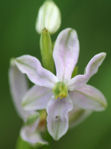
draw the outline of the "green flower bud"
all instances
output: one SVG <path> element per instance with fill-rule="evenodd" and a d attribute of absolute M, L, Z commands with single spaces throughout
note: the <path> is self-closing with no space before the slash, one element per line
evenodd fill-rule
<path fill-rule="evenodd" d="M 41 34 L 40 41 L 40 47 L 42 59 L 43 66 L 47 69 L 53 72 L 54 70 L 54 64 L 52 55 L 53 49 L 53 47 L 50 35 L 47 29 L 44 29 Z"/>
<path fill-rule="evenodd" d="M 56 32 L 59 28 L 61 24 L 61 16 L 60 11 L 58 7 L 56 5 L 52 0 L 46 0 L 40 8 L 38 14 L 36 25 L 36 29 L 38 33 L 41 33 L 44 28 L 45 28 L 52 34 Z"/>

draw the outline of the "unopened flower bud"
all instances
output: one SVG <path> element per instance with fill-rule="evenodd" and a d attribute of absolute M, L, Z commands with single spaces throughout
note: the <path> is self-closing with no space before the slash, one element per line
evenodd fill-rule
<path fill-rule="evenodd" d="M 45 28 L 52 34 L 56 32 L 59 28 L 61 24 L 61 16 L 60 11 L 58 7 L 56 5 L 52 0 L 46 0 L 40 8 L 38 14 L 36 25 L 36 29 L 38 33 L 41 33 L 44 28 Z"/>

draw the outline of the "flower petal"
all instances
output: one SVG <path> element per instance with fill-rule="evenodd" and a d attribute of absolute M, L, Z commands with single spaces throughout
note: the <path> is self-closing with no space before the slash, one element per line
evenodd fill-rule
<path fill-rule="evenodd" d="M 91 59 L 86 67 L 85 72 L 86 73 L 82 75 L 78 75 L 73 78 L 69 81 L 69 90 L 73 90 L 79 88 L 85 84 L 86 83 L 87 83 L 90 78 L 96 73 L 97 73 L 99 67 L 102 63 L 106 56 L 106 53 L 102 52 L 102 53 L 97 54 Z"/>
<path fill-rule="evenodd" d="M 29 112 L 25 112 L 22 107 L 21 104 L 23 96 L 25 95 L 28 89 L 27 82 L 25 77 L 24 74 L 21 73 L 13 62 L 12 60 L 11 65 L 11 66 L 9 70 L 9 76 L 10 88 L 14 103 L 16 107 L 16 109 L 20 117 L 25 121 L 26 121 L 27 117 L 29 114 Z"/>
<path fill-rule="evenodd" d="M 37 132 L 34 128 L 33 130 L 33 126 L 24 126 L 21 130 L 20 134 L 23 140 L 29 143 L 34 146 L 34 145 L 41 144 L 47 144 L 49 143 L 44 140 L 42 138 L 39 132 Z"/>
<path fill-rule="evenodd" d="M 104 96 L 100 91 L 93 87 L 89 85 L 84 85 L 84 86 L 77 90 L 70 92 L 70 97 L 72 100 L 74 104 L 75 105 L 76 105 L 81 108 L 86 109 L 98 111 L 104 110 L 107 106 L 107 104 L 106 100 Z"/>
<path fill-rule="evenodd" d="M 85 70 L 85 74 L 87 75 L 87 80 L 89 80 L 96 72 L 97 74 L 98 69 L 104 60 L 106 56 L 106 53 L 102 52 L 103 53 L 96 54 L 89 62 Z"/>
<path fill-rule="evenodd" d="M 72 30 L 74 29 L 68 28 L 64 30 L 58 35 L 55 45 L 53 55 L 56 67 L 57 76 L 60 80 L 67 79 L 67 80 L 70 79 L 74 68 L 77 62 L 79 54 L 79 43 L 76 31 Z"/>
<path fill-rule="evenodd" d="M 43 68 L 40 63 L 39 60 L 32 56 L 27 55 L 23 55 L 25 56 L 22 56 L 18 58 L 16 58 L 16 64 L 19 69 L 22 73 L 26 74 L 31 81 L 37 85 L 51 88 L 54 86 L 55 82 L 57 82 L 57 78 L 49 71 Z"/>
<path fill-rule="evenodd" d="M 49 100 L 50 100 L 52 95 L 53 95 L 51 89 L 43 87 L 37 86 L 35 86 L 31 88 L 26 94 L 23 99 L 22 106 L 23 104 L 24 110 L 26 110 L 30 111 L 37 110 L 45 109 Z"/>
<path fill-rule="evenodd" d="M 68 84 L 69 82 L 68 87 L 71 92 L 72 91 L 81 87 L 86 83 L 86 75 L 78 75 L 76 76 L 70 80 L 69 80 Z"/>
<path fill-rule="evenodd" d="M 72 110 L 73 107 L 71 102 L 70 100 L 66 98 L 67 99 L 63 98 L 65 99 L 56 99 L 56 100 L 54 99 L 50 100 L 47 108 L 48 117 L 47 118 L 47 124 L 48 130 L 50 134 L 55 140 L 59 140 L 67 131 L 69 126 L 68 125 L 68 112 Z"/>
<path fill-rule="evenodd" d="M 69 123 L 70 121 L 69 125 L 70 123 L 70 128 L 74 127 L 81 123 L 82 122 L 89 116 L 93 113 L 92 112 L 91 110 L 86 110 L 79 108 L 78 108 L 77 104 L 70 113 L 69 111 Z"/>

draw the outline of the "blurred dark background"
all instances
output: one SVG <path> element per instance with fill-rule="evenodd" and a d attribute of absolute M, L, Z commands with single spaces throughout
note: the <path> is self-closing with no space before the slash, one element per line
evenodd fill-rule
<path fill-rule="evenodd" d="M 103 51 L 107 52 L 107 57 L 99 70 L 98 74 L 93 77 L 90 81 L 90 85 L 91 84 L 98 88 L 103 92 L 107 99 L 109 105 L 106 111 L 97 113 L 93 113 L 87 120 L 76 127 L 72 129 L 59 141 L 54 143 L 49 147 L 52 149 L 69 149 L 99 149 L 97 148 L 106 149 L 111 149 L 111 0 L 55 0 L 56 4 L 58 5 L 61 10 L 62 14 L 62 25 L 60 30 L 67 27 L 71 27 L 77 30 L 80 42 L 80 46 L 81 48 L 78 66 L 79 66 L 79 72 L 83 72 L 86 65 L 90 59 L 95 54 Z M 38 10 L 40 6 L 43 2 L 43 0 L 0 0 L 0 149 L 14 149 L 15 145 L 19 132 L 22 122 L 18 116 L 13 105 L 9 90 L 8 77 L 9 62 L 11 57 L 15 57 L 24 54 L 30 54 L 37 57 L 41 59 L 40 55 L 39 46 L 39 36 L 35 30 L 35 22 Z M 56 39 L 58 32 L 54 37 Z"/>

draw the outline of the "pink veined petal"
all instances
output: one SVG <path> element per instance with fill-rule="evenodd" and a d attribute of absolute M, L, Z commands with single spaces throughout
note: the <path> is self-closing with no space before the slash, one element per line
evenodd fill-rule
<path fill-rule="evenodd" d="M 19 115 L 25 122 L 27 118 L 30 113 L 31 112 L 28 112 L 24 111 L 21 105 L 22 99 L 24 95 L 25 95 L 28 90 L 27 82 L 25 77 L 24 74 L 21 73 L 18 69 L 14 63 L 12 64 L 11 65 L 9 71 L 9 79 L 10 89 L 12 96 L 14 104 Z"/>
<path fill-rule="evenodd" d="M 37 86 L 35 86 L 31 88 L 26 94 L 23 99 L 22 103 L 24 110 L 30 111 L 37 110 L 46 109 L 48 103 L 51 98 L 51 97 L 53 94 L 51 90 L 51 89 L 43 87 Z"/>
<path fill-rule="evenodd" d="M 62 99 L 58 100 L 60 99 L 55 100 L 55 99 L 50 100 L 48 105 L 47 108 L 47 114 L 48 112 L 47 120 L 47 124 L 48 130 L 50 134 L 53 138 L 55 140 L 59 140 L 67 131 L 69 126 L 68 123 L 68 115 L 69 111 L 71 111 L 73 107 L 71 102 L 70 100 L 66 98 L 67 99 L 63 98 L 65 99 Z"/>
<path fill-rule="evenodd" d="M 83 75 L 78 75 L 73 78 L 69 81 L 69 90 L 71 90 L 71 91 L 75 89 L 79 88 L 89 81 L 90 78 L 95 74 L 96 74 L 100 66 L 104 60 L 106 56 L 106 53 L 102 52 L 103 53 L 96 54 L 89 62 L 86 67 L 85 72 Z"/>
<path fill-rule="evenodd" d="M 17 57 L 15 61 L 17 66 L 22 73 L 26 74 L 31 81 L 35 84 L 39 86 L 47 87 L 52 88 L 53 88 L 54 84 L 58 81 L 57 80 L 56 76 L 55 76 L 49 71 L 43 68 L 40 63 L 39 60 L 32 56 L 28 55 L 23 55 L 25 56 L 22 56 L 18 58 Z"/>
<path fill-rule="evenodd" d="M 98 90 L 92 86 L 88 85 L 84 85 L 84 86 L 76 90 L 70 92 L 69 95 L 72 100 L 73 104 L 78 106 L 79 107 L 83 109 L 98 111 L 104 110 L 107 107 L 107 103 L 105 98 L 103 94 Z"/>
<path fill-rule="evenodd" d="M 59 34 L 55 43 L 55 45 L 53 55 L 55 63 L 57 76 L 59 79 L 60 80 L 66 80 L 70 79 L 74 68 L 77 62 L 79 54 L 79 43 L 76 31 L 72 30 L 74 29 L 68 28 L 66 29 L 65 29 Z"/>

